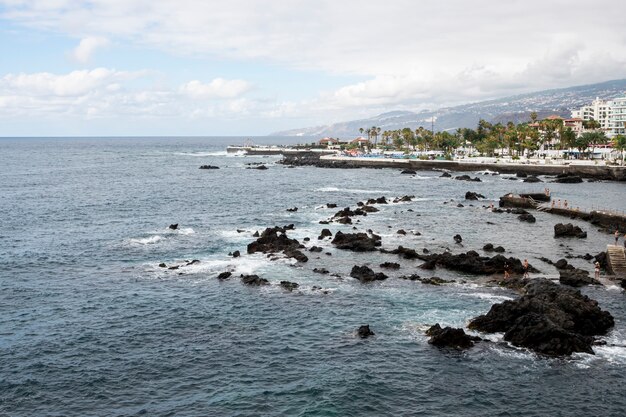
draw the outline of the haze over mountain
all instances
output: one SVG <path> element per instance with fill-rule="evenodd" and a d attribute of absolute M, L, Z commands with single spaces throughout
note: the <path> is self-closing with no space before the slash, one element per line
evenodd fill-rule
<path fill-rule="evenodd" d="M 569 117 L 572 110 L 589 103 L 595 98 L 608 99 L 623 95 L 626 91 L 626 78 L 594 84 L 542 91 L 456 106 L 418 112 L 404 111 L 391 111 L 366 119 L 355 120 L 314 127 L 302 128 L 272 133 L 272 135 L 291 136 L 326 136 L 348 138 L 359 135 L 359 128 L 380 127 L 382 131 L 399 129 L 407 127 L 414 129 L 420 126 L 430 129 L 433 116 L 434 118 L 434 128 L 438 131 L 467 127 L 474 128 L 481 118 L 494 123 L 512 121 L 517 123 L 528 120 L 531 112 L 536 111 L 540 118 L 553 114 Z"/>

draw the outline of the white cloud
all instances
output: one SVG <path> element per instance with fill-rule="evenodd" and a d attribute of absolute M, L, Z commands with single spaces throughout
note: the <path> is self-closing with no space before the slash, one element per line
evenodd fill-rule
<path fill-rule="evenodd" d="M 209 83 L 203 83 L 197 80 L 190 81 L 184 84 L 179 88 L 181 92 L 195 99 L 234 98 L 244 94 L 252 88 L 251 84 L 244 80 L 240 80 L 236 79 L 232 80 L 228 80 L 221 78 L 215 78 Z"/>
<path fill-rule="evenodd" d="M 77 61 L 84 64 L 89 62 L 97 49 L 108 46 L 110 43 L 108 39 L 104 37 L 86 37 L 81 40 L 79 44 L 72 52 L 72 57 Z"/>
<path fill-rule="evenodd" d="M 228 80 L 217 78 L 207 84 L 196 81 L 190 81 L 177 88 L 169 88 L 161 86 L 158 78 L 150 71 L 127 72 L 104 68 L 90 70 L 73 71 L 67 74 L 31 73 L 7 74 L 0 78 L 0 118 L 25 117 L 40 117 L 85 119 L 102 118 L 118 118 L 127 119 L 131 117 L 153 118 L 168 117 L 183 119 L 200 114 L 215 117 L 236 118 L 249 114 L 262 105 L 253 100 L 242 98 L 241 95 L 250 89 L 251 84 L 244 80 Z"/>

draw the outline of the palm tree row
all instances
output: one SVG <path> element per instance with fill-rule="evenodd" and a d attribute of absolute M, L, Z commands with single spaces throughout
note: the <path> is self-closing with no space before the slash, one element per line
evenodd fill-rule
<path fill-rule="evenodd" d="M 422 127 L 416 129 L 406 128 L 395 130 L 386 130 L 381 133 L 381 127 L 374 127 L 366 129 L 361 128 L 359 132 L 368 134 L 368 140 L 374 139 L 374 148 L 378 147 L 386 150 L 393 149 L 407 151 L 413 150 L 426 151 L 432 150 L 450 154 L 460 147 L 474 149 L 478 151 L 481 155 L 494 156 L 497 152 L 501 155 L 516 157 L 523 155 L 531 156 L 537 153 L 544 153 L 550 149 L 566 150 L 574 148 L 584 153 L 588 148 L 607 143 L 608 139 L 603 132 L 596 130 L 590 130 L 578 135 L 570 128 L 563 126 L 563 119 L 547 119 L 536 123 L 536 114 L 531 114 L 532 123 L 526 123 L 514 124 L 513 122 L 492 124 L 483 119 L 479 121 L 476 129 L 466 128 L 460 128 L 452 132 L 444 131 L 435 133 Z M 615 149 L 624 152 L 626 145 L 626 139 L 621 135 L 613 139 Z M 587 129 L 595 129 L 599 127 L 597 123 L 585 125 Z M 376 142 L 380 133 L 381 143 Z"/>

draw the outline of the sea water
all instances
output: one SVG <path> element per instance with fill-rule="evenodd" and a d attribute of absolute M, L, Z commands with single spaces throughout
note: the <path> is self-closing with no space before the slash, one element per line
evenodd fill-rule
<path fill-rule="evenodd" d="M 520 222 L 514 214 L 494 213 L 485 208 L 507 192 L 540 192 L 548 185 L 555 199 L 567 200 L 573 206 L 622 208 L 626 193 L 623 184 L 606 182 L 575 184 L 527 184 L 504 175 L 480 175 L 482 183 L 440 178 L 440 172 L 419 171 L 417 176 L 403 175 L 396 169 L 350 169 L 290 168 L 276 163 L 280 157 L 227 155 L 225 145 L 242 143 L 244 138 L 30 138 L 0 140 L 0 416 L 194 415 L 213 416 L 550 415 L 625 415 L 626 403 L 622 390 L 626 368 L 626 312 L 624 291 L 615 286 L 582 289 L 615 317 L 617 326 L 604 338 L 608 345 L 593 347 L 597 355 L 577 354 L 565 359 L 545 358 L 506 343 L 498 333 L 466 351 L 442 350 L 429 345 L 424 332 L 432 323 L 461 327 L 496 303 L 518 296 L 510 291 L 485 285 L 483 279 L 441 269 L 430 271 L 418 269 L 420 263 L 378 253 L 354 253 L 339 250 L 317 237 L 324 226 L 333 231 L 371 230 L 380 235 L 385 249 L 401 246 L 434 252 L 478 250 L 488 243 L 505 247 L 506 255 L 528 260 L 542 272 L 533 276 L 559 277 L 555 269 L 538 258 L 567 259 L 576 266 L 592 271 L 592 264 L 576 256 L 604 251 L 613 237 L 589 224 L 536 211 L 534 224 Z M 245 253 L 255 231 L 294 223 L 289 236 L 323 248 L 321 253 L 307 252 L 308 263 Z M 382 211 L 354 219 L 354 225 L 318 224 L 343 207 L 355 207 L 358 201 L 385 196 L 389 199 L 414 194 L 412 202 L 376 206 Z M 378 272 L 385 260 L 402 264 L 387 280 L 365 285 L 348 276 L 353 265 L 368 265 Z M 588 239 L 553 239 L 553 225 L 570 221 L 588 231 Z M 457 281 L 446 286 L 432 286 L 398 278 L 415 273 Z M 239 274 L 256 274 L 271 281 L 268 287 L 247 287 L 240 282 Z M 368 323 L 376 336 L 362 340 L 356 336 L 356 328 Z M 464 201 L 466 190 L 486 195 L 483 201 Z M 300 284 L 292 293 L 279 286 L 282 279 Z M 256 143 L 287 143 L 293 139 L 255 138 Z M 229 270 L 234 276 L 221 282 L 215 276 Z M 312 268 L 327 268 L 332 274 L 315 274 Z M 205 164 L 220 166 L 220 170 L 199 170 Z M 159 263 L 182 266 L 175 270 L 159 267 Z M 461 246 L 453 242 L 455 233 L 464 237 Z M 228 255 L 237 249 L 243 254 L 237 259 Z M 268 170 L 249 169 L 261 162 Z M 327 209 L 326 203 L 338 203 L 338 209 Z"/>

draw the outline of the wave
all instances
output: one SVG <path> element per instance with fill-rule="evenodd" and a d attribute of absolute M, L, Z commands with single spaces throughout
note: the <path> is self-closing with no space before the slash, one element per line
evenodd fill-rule
<path fill-rule="evenodd" d="M 155 244 L 165 239 L 165 238 L 159 235 L 154 235 L 149 237 L 143 238 L 132 238 L 128 241 L 132 244 L 147 245 Z"/>
<path fill-rule="evenodd" d="M 196 233 L 193 228 L 189 227 L 187 228 L 180 228 L 175 230 L 175 232 L 181 235 L 189 235 L 194 234 Z"/>
<path fill-rule="evenodd" d="M 314 190 L 314 191 L 319 192 L 334 192 L 351 193 L 355 194 L 368 193 L 384 193 L 387 191 L 383 190 L 376 190 L 354 189 L 348 189 L 333 187 L 322 187 L 324 188 L 319 188 Z"/>
<path fill-rule="evenodd" d="M 515 298 L 508 296 L 503 295 L 499 295 L 477 292 L 479 293 L 470 293 L 462 294 L 463 296 L 474 297 L 487 300 L 504 301 L 514 300 L 513 299 Z"/>
<path fill-rule="evenodd" d="M 225 151 L 216 151 L 212 152 L 180 152 L 174 153 L 174 155 L 185 156 L 203 157 L 212 156 L 228 156 L 228 153 Z"/>

